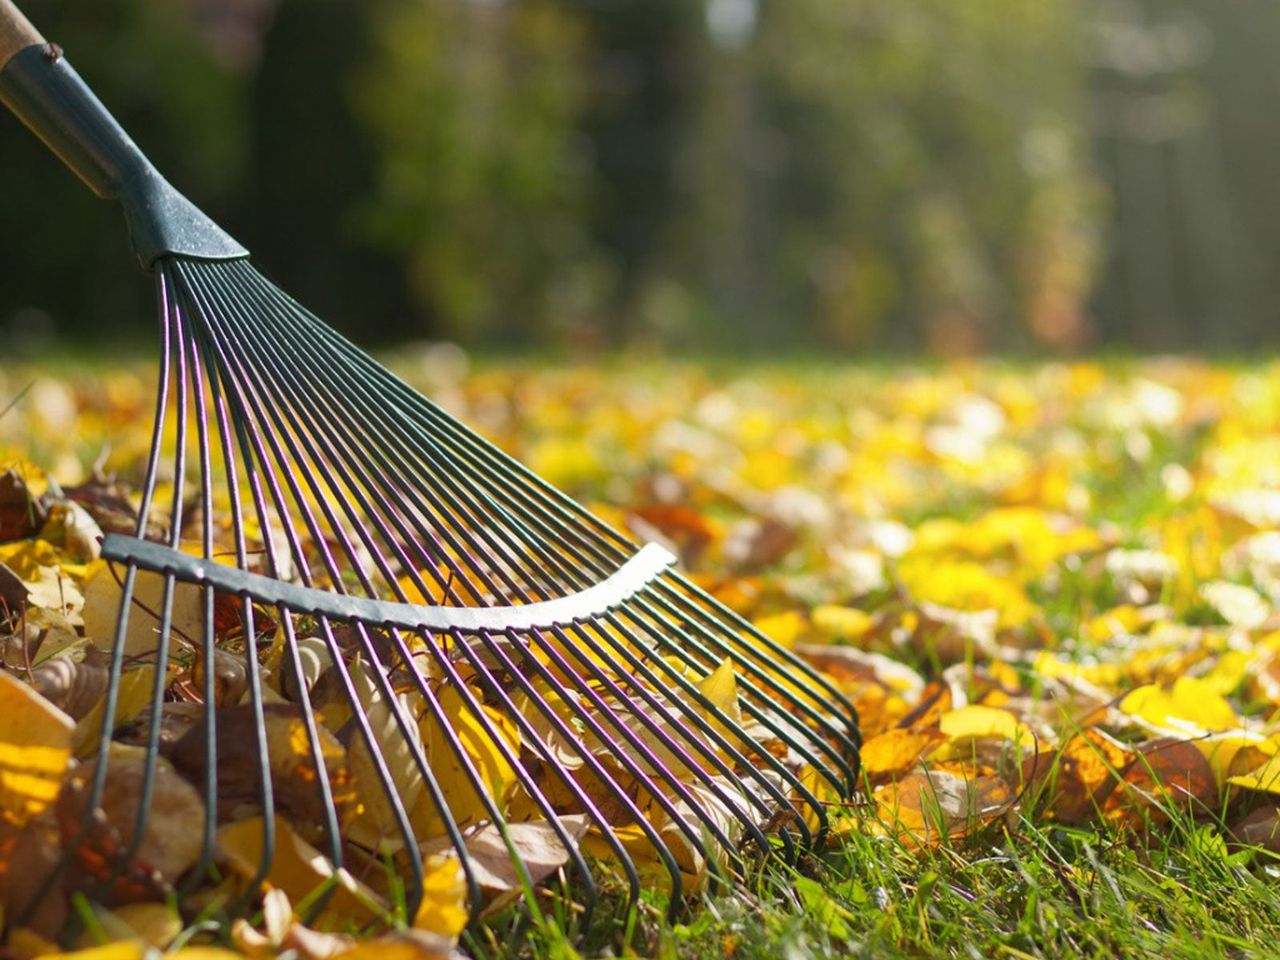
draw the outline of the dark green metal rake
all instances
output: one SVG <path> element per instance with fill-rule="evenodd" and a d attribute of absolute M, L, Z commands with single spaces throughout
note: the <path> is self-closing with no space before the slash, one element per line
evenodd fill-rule
<path fill-rule="evenodd" d="M 265 619 L 275 621 L 295 712 L 304 721 L 315 777 L 323 852 L 340 868 L 352 853 L 333 791 L 300 647 L 303 635 L 326 651 L 351 718 L 346 735 L 367 749 L 394 830 L 369 852 L 391 855 L 404 876 L 410 917 L 422 895 L 425 850 L 453 847 L 465 872 L 473 914 L 483 898 L 467 841 L 483 821 L 507 829 L 509 816 L 468 753 L 464 726 L 485 730 L 519 783 L 529 817 L 546 821 L 564 848 L 576 895 L 589 911 L 598 896 L 592 869 L 560 817 L 581 814 L 638 897 L 643 879 L 622 828 L 641 835 L 670 885 L 674 912 L 683 894 L 678 845 L 697 852 L 720 874 L 734 875 L 751 846 L 792 858 L 826 833 L 828 799 L 851 796 L 859 741 L 855 711 L 828 680 L 680 576 L 664 548 L 635 545 L 437 408 L 258 274 L 241 246 L 166 183 L 54 46 L 44 41 L 9 0 L 0 1 L 0 98 L 99 196 L 120 201 L 140 263 L 155 279 L 161 315 L 161 369 L 154 430 L 135 536 L 107 535 L 102 554 L 117 565 L 123 593 L 111 655 L 103 744 L 109 741 L 141 570 L 162 576 L 153 662 L 166 665 L 180 643 L 211 664 L 229 598 L 242 637 L 263 843 L 256 881 L 269 875 L 280 786 L 273 783 L 259 640 Z M 450 755 L 427 756 L 420 718 L 392 710 L 403 749 L 388 749 L 386 730 L 374 729 L 354 678 L 357 658 L 386 704 L 406 690 L 425 706 Z M 165 671 L 160 669 L 145 720 L 147 756 L 136 823 L 111 870 L 124 872 L 145 834 L 161 742 Z M 188 890 L 202 883 L 217 855 L 219 764 L 207 762 L 196 778 L 206 800 L 200 860 L 186 873 Z M 440 838 L 426 837 L 401 793 L 397 756 L 406 759 L 438 819 Z M 199 693 L 205 705 L 195 733 L 208 759 L 222 751 L 213 670 L 206 670 Z M 202 635 L 174 637 L 173 610 L 180 583 L 199 588 Z M 461 767 L 484 813 L 457 817 L 437 771 Z M 734 668 L 739 710 L 716 705 L 699 684 L 727 661 Z M 87 787 L 86 811 L 98 807 L 109 769 L 104 750 Z M 156 504 L 161 476 L 174 481 L 169 512 Z M 232 557 L 218 555 L 221 520 L 228 523 Z M 161 543 L 143 539 L 157 518 L 168 532 Z"/>

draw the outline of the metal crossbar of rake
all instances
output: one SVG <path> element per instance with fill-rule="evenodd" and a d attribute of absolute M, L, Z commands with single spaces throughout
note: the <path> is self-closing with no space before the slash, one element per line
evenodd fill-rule
<path fill-rule="evenodd" d="M 462 721 L 481 730 L 564 849 L 589 912 L 599 896 L 592 869 L 560 817 L 580 813 L 620 866 L 633 903 L 643 888 L 641 871 L 618 829 L 633 825 L 668 876 L 673 915 L 684 893 L 678 846 L 694 852 L 723 878 L 742 871 L 741 839 L 791 860 L 827 832 L 824 796 L 847 798 L 854 787 L 859 739 L 854 709 L 832 682 L 670 569 L 674 558 L 654 545 L 640 549 L 418 394 L 262 277 L 247 261 L 247 252 L 166 184 L 52 45 L 46 45 L 8 0 L 0 0 L 0 97 L 100 195 L 121 199 L 140 260 L 156 279 L 162 338 L 160 381 L 135 537 L 108 536 L 102 552 L 125 570 L 100 742 L 111 740 L 140 570 L 162 577 L 144 771 L 133 830 L 114 859 L 108 881 L 129 867 L 144 840 L 155 787 L 178 583 L 200 588 L 201 636 L 181 638 L 204 660 L 201 789 L 206 801 L 200 854 L 179 892 L 202 885 L 215 860 L 219 810 L 216 595 L 237 598 L 263 834 L 257 872 L 232 910 L 242 909 L 271 873 L 276 811 L 258 634 L 269 617 L 282 631 L 285 664 L 313 767 L 327 855 L 336 872 L 347 861 L 343 825 L 299 648 L 300 630 L 320 639 L 374 773 L 392 822 L 410 918 L 423 895 L 424 853 L 388 754 L 405 755 L 462 866 L 473 917 L 484 900 L 467 839 L 477 823 L 456 818 L 438 771 L 459 768 L 488 820 L 507 838 L 507 814 L 467 747 Z M 389 751 L 358 690 L 356 671 L 362 670 L 391 714 L 398 750 Z M 717 706 L 698 685 L 726 661 L 734 668 L 740 713 Z M 78 842 L 89 837 L 110 764 L 104 747 L 93 770 Z M 164 543 L 146 542 L 162 475 L 173 482 Z M 216 554 L 215 514 L 225 501 L 235 565 Z M 429 756 L 419 730 L 425 717 L 440 731 L 446 755 Z M 404 690 L 421 701 L 423 716 L 410 716 L 397 698 Z M 516 845 L 506 843 L 517 876 L 531 877 Z M 446 710 L 446 691 L 460 706 Z"/>

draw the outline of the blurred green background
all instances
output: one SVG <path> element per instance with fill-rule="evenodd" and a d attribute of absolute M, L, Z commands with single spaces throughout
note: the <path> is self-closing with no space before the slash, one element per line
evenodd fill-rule
<path fill-rule="evenodd" d="M 1090 349 L 1253 351 L 1280 343 L 1280 121 L 1280 5 L 1271 0 L 455 0 L 24 0 L 24 10 L 69 56 L 163 172 L 254 251 L 262 268 L 322 316 L 370 344 L 442 338 L 489 350 L 633 347 L 764 352 L 1069 352 Z M 151 286 L 132 267 L 118 212 L 83 189 L 7 114 L 0 118 L 0 337 L 11 356 L 149 335 L 154 323 Z"/>

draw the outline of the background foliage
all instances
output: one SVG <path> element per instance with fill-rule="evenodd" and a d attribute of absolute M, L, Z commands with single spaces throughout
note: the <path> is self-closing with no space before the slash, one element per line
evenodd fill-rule
<path fill-rule="evenodd" d="M 1264 0 L 1068 0 L 1053 4 L 988 0 L 371 0 L 27 0 L 27 12 L 55 38 L 164 171 L 251 247 L 265 267 L 318 312 L 366 339 L 448 338 L 491 347 L 649 343 L 680 348 L 891 350 L 1071 349 L 1100 345 L 1248 350 L 1273 341 L 1280 280 L 1269 266 L 1280 248 L 1271 172 L 1280 156 L 1280 128 L 1265 122 L 1280 79 L 1270 54 L 1280 36 L 1280 9 Z M 32 353 L 58 334 L 79 340 L 151 329 L 150 289 L 129 270 L 117 214 L 78 188 L 11 119 L 0 120 L 0 179 L 23 188 L 0 190 L 2 330 L 15 351 Z"/>

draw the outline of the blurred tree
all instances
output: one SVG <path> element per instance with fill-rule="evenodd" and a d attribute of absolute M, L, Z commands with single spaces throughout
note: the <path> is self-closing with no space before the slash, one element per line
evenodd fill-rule
<path fill-rule="evenodd" d="M 359 332 L 364 341 L 402 340 L 416 332 L 398 260 L 373 246 L 360 222 L 359 207 L 373 190 L 377 146 L 365 136 L 351 106 L 349 89 L 373 53 L 373 5 L 363 0 L 278 0 L 270 28 L 263 38 L 263 54 L 252 82 L 250 158 L 254 174 L 245 191 L 249 212 L 242 239 L 278 283 L 323 318 L 342 329 Z"/>
<path fill-rule="evenodd" d="M 70 51 L 71 61 L 159 167 L 181 189 L 216 216 L 227 218 L 246 173 L 246 111 L 244 78 L 226 66 L 195 30 L 186 4 L 148 0 L 96 0 L 92 3 L 73 3 L 68 0 L 25 0 L 23 8 L 44 33 Z M 118 340 L 122 331 L 151 331 L 155 320 L 151 285 L 138 273 L 128 251 L 124 224 L 118 210 L 93 196 L 6 112 L 0 121 L 5 146 L 0 152 L 0 183 L 23 188 L 0 190 L 0 219 L 6 226 L 0 246 L 5 302 L 18 308 L 15 314 L 0 317 L 0 333 L 10 347 L 35 346 L 53 332 L 81 339 Z"/>
<path fill-rule="evenodd" d="M 369 135 L 377 145 L 376 179 L 366 214 L 372 236 L 405 258 L 410 290 L 444 335 L 526 346 L 576 320 L 576 312 L 598 302 L 600 262 L 592 255 L 585 222 L 591 158 L 579 131 L 585 98 L 584 47 L 587 36 L 578 17 L 553 0 L 504 2 L 378 0 L 374 52 L 356 89 Z"/>
<path fill-rule="evenodd" d="M 1086 335 L 1083 305 L 1090 289 L 1093 234 L 1098 208 L 1087 167 L 1083 123 L 1085 75 L 1079 56 L 1079 5 L 980 0 L 958 4 L 924 0 L 707 0 L 708 25 L 713 51 L 689 194 L 699 204 L 701 285 L 729 310 L 738 337 L 767 348 L 796 340 L 909 348 L 924 341 L 936 349 L 961 351 L 1029 339 L 1069 346 Z"/>

